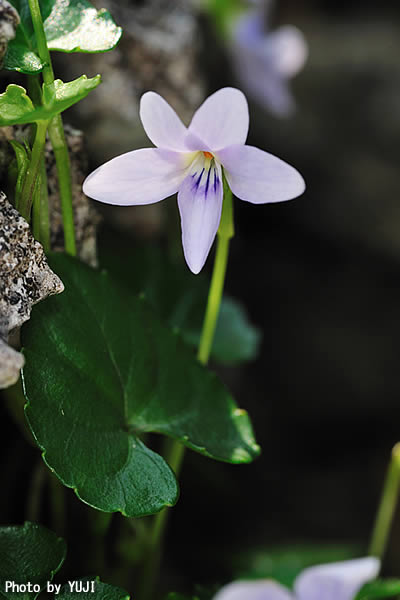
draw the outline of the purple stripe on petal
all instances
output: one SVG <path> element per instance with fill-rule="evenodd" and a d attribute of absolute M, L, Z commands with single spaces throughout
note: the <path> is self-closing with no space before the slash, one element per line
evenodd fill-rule
<path fill-rule="evenodd" d="M 201 171 L 199 176 L 197 177 L 197 173 L 191 176 L 194 178 L 197 178 L 195 181 L 193 190 L 197 190 L 200 184 L 201 179 L 203 175 L 205 168 L 203 167 L 202 171 Z"/>

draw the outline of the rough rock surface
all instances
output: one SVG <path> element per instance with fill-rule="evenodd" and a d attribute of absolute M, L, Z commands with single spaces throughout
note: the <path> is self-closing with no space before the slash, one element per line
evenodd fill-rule
<path fill-rule="evenodd" d="M 23 356 L 6 344 L 10 334 L 18 328 L 29 319 L 31 311 L 33 305 L 50 295 L 62 292 L 64 287 L 60 279 L 49 267 L 42 247 L 33 237 L 26 222 L 7 200 L 5 194 L 0 191 L 0 339 L 0 388 L 9 386 L 17 380 L 19 375 L 19 370 L 23 364 Z"/>
<path fill-rule="evenodd" d="M 6 0 L 0 0 L 0 67 L 7 49 L 8 42 L 15 37 L 16 29 L 20 21 L 18 13 L 12 5 Z"/>
<path fill-rule="evenodd" d="M 5 388 L 11 386 L 18 380 L 21 369 L 24 365 L 25 360 L 23 355 L 15 350 L 0 338 L 0 388 Z"/>

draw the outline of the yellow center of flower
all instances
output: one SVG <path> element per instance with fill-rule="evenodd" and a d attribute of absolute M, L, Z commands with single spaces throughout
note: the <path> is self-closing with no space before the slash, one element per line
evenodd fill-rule
<path fill-rule="evenodd" d="M 212 159 L 213 158 L 213 154 L 207 151 L 203 151 L 204 156 L 208 159 Z"/>

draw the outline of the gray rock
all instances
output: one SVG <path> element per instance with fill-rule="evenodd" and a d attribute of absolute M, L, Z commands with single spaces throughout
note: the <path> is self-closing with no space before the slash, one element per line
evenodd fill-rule
<path fill-rule="evenodd" d="M 7 344 L 0 338 L 0 389 L 6 388 L 16 383 L 19 377 L 20 371 L 23 366 L 25 361 L 23 355 L 15 350 Z"/>
<path fill-rule="evenodd" d="M 5 194 L 0 191 L 0 337 L 2 338 L 0 346 L 0 388 L 9 386 L 17 381 L 20 369 L 23 364 L 23 356 L 7 345 L 9 337 L 14 332 L 30 317 L 32 306 L 50 295 L 61 293 L 64 287 L 60 279 L 49 267 L 42 247 L 32 236 L 28 224 L 7 200 Z"/>

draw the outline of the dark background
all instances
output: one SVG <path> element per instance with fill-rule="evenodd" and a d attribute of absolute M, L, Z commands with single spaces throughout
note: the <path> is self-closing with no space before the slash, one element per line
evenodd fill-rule
<path fill-rule="evenodd" d="M 299 108 L 291 119 L 277 119 L 250 101 L 251 127 L 249 141 L 295 165 L 308 183 L 303 197 L 283 204 L 255 206 L 237 200 L 235 204 L 236 235 L 233 241 L 225 289 L 245 304 L 252 321 L 264 331 L 259 359 L 245 366 L 219 371 L 239 402 L 250 413 L 263 454 L 250 466 L 228 466 L 187 452 L 181 480 L 181 498 L 170 519 L 164 575 L 170 585 L 229 580 L 233 574 L 233 557 L 243 549 L 301 542 L 358 543 L 366 551 L 392 445 L 400 439 L 400 380 L 399 357 L 400 319 L 400 173 L 399 156 L 400 128 L 400 11 L 399 2 L 282 0 L 274 10 L 273 26 L 291 22 L 301 29 L 309 42 L 309 61 L 291 85 Z M 113 136 L 113 127 L 124 110 L 122 95 L 113 115 L 111 110 L 90 114 L 90 98 L 81 112 L 73 109 L 65 119 L 87 132 L 91 169 L 116 154 L 142 146 L 142 134 Z M 198 22 L 197 69 L 205 94 L 227 85 L 235 85 L 224 47 L 204 15 Z M 56 75 L 66 79 L 72 74 L 102 72 L 102 61 L 110 61 L 109 56 L 76 57 L 72 69 L 64 55 L 56 55 Z M 68 493 L 73 523 L 67 536 L 76 565 L 69 567 L 74 575 L 85 545 L 73 538 L 84 512 L 72 492 Z M 385 574 L 400 576 L 400 518 L 396 517 L 384 567 Z M 7 493 L 0 502 L 2 522 L 21 521 L 22 496 L 12 504 Z M 120 44 L 118 57 L 108 70 L 133 69 L 127 58 L 130 41 L 127 35 Z M 31 449 L 32 460 L 9 468 L 19 485 L 29 474 L 38 453 Z M 21 451 L 20 433 L 10 429 L 12 439 L 2 439 L 10 456 Z M 162 218 L 145 229 L 156 244 L 163 236 Z M 110 121 L 108 129 L 102 124 L 100 141 L 95 134 L 108 113 Z M 104 228 L 119 221 L 105 212 Z M 174 211 L 174 200 L 168 200 L 169 210 Z M 133 225 L 131 235 L 141 236 Z M 101 157 L 101 147 L 109 153 Z"/>

